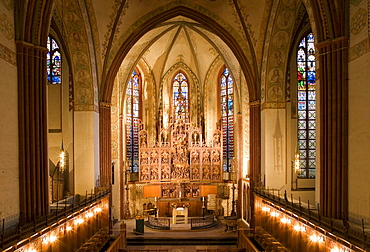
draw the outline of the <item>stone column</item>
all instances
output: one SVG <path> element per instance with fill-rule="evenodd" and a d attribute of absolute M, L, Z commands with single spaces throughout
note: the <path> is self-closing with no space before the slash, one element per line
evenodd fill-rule
<path fill-rule="evenodd" d="M 234 152 L 237 153 L 236 158 L 237 156 L 237 161 L 235 164 L 238 168 L 237 180 L 238 196 L 238 202 L 239 206 L 242 206 L 243 199 L 242 196 L 242 186 L 243 166 L 242 158 L 243 156 L 243 146 L 242 119 L 242 114 L 238 112 L 237 117 L 236 124 L 237 134 L 234 134 L 234 141 L 237 140 L 237 148 L 236 152 L 234 149 Z M 237 207 L 237 215 L 241 217 L 241 207 Z M 236 140 L 235 135 L 237 135 L 237 139 Z"/>
<path fill-rule="evenodd" d="M 100 135 L 99 133 L 100 149 L 100 186 L 105 187 L 111 187 L 111 164 L 112 160 L 111 155 L 111 108 L 110 103 L 106 102 L 99 102 L 99 129 Z"/>
<path fill-rule="evenodd" d="M 322 42 L 317 45 L 319 67 L 318 71 L 319 75 L 320 117 L 320 147 L 320 213 L 328 217 L 340 219 L 341 217 L 347 218 L 348 214 L 348 37 L 341 37 L 335 39 Z"/>
<path fill-rule="evenodd" d="M 49 209 L 49 190 L 47 132 L 47 116 L 46 81 L 46 57 L 47 49 L 24 41 L 16 41 L 17 53 L 18 89 L 18 106 L 19 114 L 18 118 L 19 132 L 19 173 L 20 195 L 20 207 L 21 221 L 30 221 L 35 217 L 46 215 Z"/>
<path fill-rule="evenodd" d="M 125 163 L 123 153 L 124 155 L 123 148 L 124 144 L 123 139 L 123 117 L 122 113 L 119 117 L 119 164 L 120 184 L 120 219 L 124 219 L 124 215 L 126 211 L 125 204 L 125 194 L 126 178 Z"/>
<path fill-rule="evenodd" d="M 250 166 L 251 190 L 253 193 L 253 188 L 261 182 L 261 105 L 260 100 L 250 102 Z M 252 192 L 250 195 L 250 199 L 248 199 L 251 203 L 251 227 L 254 227 L 255 223 L 254 212 L 254 195 Z"/>
<path fill-rule="evenodd" d="M 256 101 L 250 102 L 250 174 L 252 185 L 261 182 L 261 108 L 260 101 L 258 100 Z"/>

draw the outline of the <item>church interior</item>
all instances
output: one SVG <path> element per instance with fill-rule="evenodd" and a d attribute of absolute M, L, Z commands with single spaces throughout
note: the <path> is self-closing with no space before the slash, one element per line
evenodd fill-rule
<path fill-rule="evenodd" d="M 229 251 L 356 252 L 370 251 L 370 0 L 27 0 L 23 1 L 1 0 L 0 5 L 0 207 L 0 250 L 8 252 L 64 251 L 153 252 L 225 252 Z"/>

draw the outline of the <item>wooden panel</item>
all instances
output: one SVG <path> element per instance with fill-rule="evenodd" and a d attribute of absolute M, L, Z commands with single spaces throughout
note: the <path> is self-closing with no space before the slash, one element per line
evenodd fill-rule
<path fill-rule="evenodd" d="M 148 185 L 143 187 L 143 193 L 144 197 L 160 197 L 161 195 L 161 189 L 160 185 Z"/>
<path fill-rule="evenodd" d="M 217 185 L 201 185 L 200 187 L 200 191 L 201 197 L 205 197 L 209 195 L 207 194 L 216 194 L 217 196 Z"/>

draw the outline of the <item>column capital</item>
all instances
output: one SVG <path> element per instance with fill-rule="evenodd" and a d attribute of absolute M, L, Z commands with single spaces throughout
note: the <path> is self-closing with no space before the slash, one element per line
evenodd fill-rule
<path fill-rule="evenodd" d="M 340 37 L 339 37 L 322 41 L 316 44 L 316 46 L 319 52 L 318 54 L 319 56 L 337 51 L 348 50 L 349 48 L 349 40 L 348 36 L 342 36 Z M 335 45 L 334 47 L 332 46 Z"/>
<path fill-rule="evenodd" d="M 254 106 L 260 106 L 261 105 L 261 101 L 259 100 L 253 100 L 255 101 L 250 101 L 249 104 L 251 107 Z"/>
<path fill-rule="evenodd" d="M 102 107 L 105 108 L 110 108 L 111 107 L 111 103 L 109 102 L 102 101 L 98 103 L 100 104 L 99 105 L 101 109 Z"/>

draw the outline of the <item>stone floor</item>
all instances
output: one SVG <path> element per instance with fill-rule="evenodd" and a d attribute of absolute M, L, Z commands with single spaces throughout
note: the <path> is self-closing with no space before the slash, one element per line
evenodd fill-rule
<path fill-rule="evenodd" d="M 135 227 L 136 223 L 134 219 L 130 220 L 125 220 L 127 233 L 126 234 L 127 239 L 134 239 L 140 237 L 147 239 L 156 239 L 154 238 L 163 239 L 167 238 L 170 239 L 176 239 L 176 238 L 189 240 L 202 238 L 206 239 L 223 238 L 237 238 L 237 232 L 229 231 L 225 232 L 225 224 L 222 218 L 221 218 L 218 225 L 212 228 L 204 230 L 157 230 L 149 228 L 145 226 L 143 235 L 136 235 L 133 230 Z M 236 245 L 174 245 L 159 244 L 161 245 L 129 245 L 126 249 L 154 249 L 152 250 L 166 249 L 170 252 L 196 252 L 197 249 L 226 249 L 237 248 Z M 114 226 L 116 226 L 120 223 L 118 223 Z"/>

